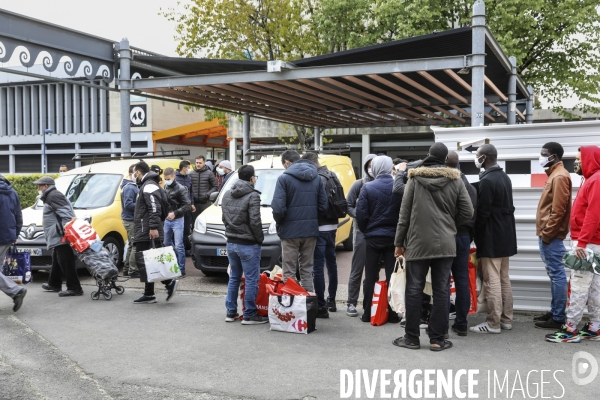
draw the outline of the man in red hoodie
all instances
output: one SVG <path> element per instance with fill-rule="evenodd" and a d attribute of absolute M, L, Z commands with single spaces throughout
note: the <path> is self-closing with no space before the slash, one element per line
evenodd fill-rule
<path fill-rule="evenodd" d="M 587 258 L 586 249 L 593 251 L 596 255 L 600 255 L 600 148 L 595 146 L 581 147 L 575 163 L 575 172 L 584 176 L 585 180 L 580 188 L 572 208 L 570 223 L 571 227 L 571 237 L 575 254 L 579 258 Z M 566 342 L 577 343 L 583 339 L 600 341 L 600 276 L 590 271 L 571 269 L 571 291 L 570 302 L 566 312 L 566 322 L 561 329 L 554 333 L 546 335 L 546 340 L 552 342 Z M 576 329 L 582 318 L 586 303 L 590 314 L 590 321 L 580 330 Z"/>

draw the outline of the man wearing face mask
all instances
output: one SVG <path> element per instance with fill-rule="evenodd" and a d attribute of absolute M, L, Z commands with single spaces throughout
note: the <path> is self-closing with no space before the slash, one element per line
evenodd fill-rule
<path fill-rule="evenodd" d="M 169 206 L 168 214 L 164 223 L 165 246 L 173 246 L 178 260 L 182 278 L 186 277 L 185 266 L 185 249 L 183 237 L 184 229 L 185 214 L 192 209 L 187 188 L 176 181 L 174 168 L 165 168 L 164 174 L 165 190 Z"/>
<path fill-rule="evenodd" d="M 219 165 L 216 169 L 217 173 L 222 176 L 223 176 L 223 179 L 221 184 L 219 188 L 219 190 L 223 187 L 224 187 L 227 180 L 228 180 L 232 173 L 232 166 L 230 161 L 228 160 L 224 160 L 219 163 Z"/>
<path fill-rule="evenodd" d="M 218 185 L 211 168 L 207 165 L 211 162 L 207 162 L 205 156 L 201 155 L 196 157 L 195 162 L 195 169 L 188 172 L 189 176 L 191 177 L 194 203 L 191 208 L 193 214 L 192 219 L 192 225 L 194 224 L 197 218 L 204 210 L 210 206 L 209 198 L 211 193 L 218 191 Z"/>
<path fill-rule="evenodd" d="M 567 280 L 562 258 L 566 251 L 563 242 L 569 232 L 569 222 L 571 210 L 572 186 L 570 174 L 564 167 L 562 160 L 564 152 L 563 148 L 559 143 L 549 142 L 543 146 L 539 160 L 541 166 L 546 169 L 548 178 L 540 199 L 536 216 L 536 234 L 539 239 L 540 254 L 551 282 L 551 291 L 552 295 L 550 312 L 534 317 L 535 327 L 542 329 L 560 329 L 564 323 L 567 298 Z"/>
<path fill-rule="evenodd" d="M 512 329 L 513 307 L 513 299 L 509 273 L 509 258 L 517 253 L 517 245 L 512 188 L 512 182 L 508 176 L 497 163 L 497 150 L 492 144 L 485 144 L 478 148 L 475 158 L 475 163 L 478 168 L 484 167 L 485 171 L 481 173 L 478 189 L 477 215 L 475 225 L 475 241 L 477 248 L 477 255 L 482 266 L 483 276 L 483 286 L 487 304 L 488 313 L 486 321 L 476 326 L 469 328 L 471 332 L 485 334 L 500 334 L 502 329 L 508 330 Z"/>
<path fill-rule="evenodd" d="M 65 165 L 61 165 L 59 168 L 59 175 L 61 175 L 61 176 L 68 171 L 68 167 Z"/>
<path fill-rule="evenodd" d="M 130 276 L 133 278 L 139 278 L 139 272 L 135 260 L 134 239 L 134 218 L 135 204 L 139 189 L 135 181 L 135 177 L 133 176 L 135 163 L 129 167 L 128 177 L 123 179 L 121 186 L 121 202 L 122 210 L 121 217 L 128 236 L 128 246 L 123 269 L 123 276 Z"/>

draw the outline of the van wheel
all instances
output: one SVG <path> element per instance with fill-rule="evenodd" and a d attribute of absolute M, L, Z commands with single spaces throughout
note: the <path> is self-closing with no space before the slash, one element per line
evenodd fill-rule
<path fill-rule="evenodd" d="M 343 242 L 342 241 L 343 249 L 346 251 L 353 251 L 353 237 L 354 233 L 353 230 L 353 226 L 351 226 L 349 237 Z"/>
<path fill-rule="evenodd" d="M 110 258 L 114 265 L 118 267 L 120 266 L 123 258 L 123 253 L 124 249 L 116 239 L 111 236 L 108 236 L 103 239 L 104 243 L 104 248 L 109 252 Z"/>

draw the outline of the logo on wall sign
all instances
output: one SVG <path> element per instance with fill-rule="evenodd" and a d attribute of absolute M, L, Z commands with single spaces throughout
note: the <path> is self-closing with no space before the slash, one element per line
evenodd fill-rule
<path fill-rule="evenodd" d="M 130 127 L 146 127 L 146 105 L 137 105 L 133 106 L 130 106 Z"/>

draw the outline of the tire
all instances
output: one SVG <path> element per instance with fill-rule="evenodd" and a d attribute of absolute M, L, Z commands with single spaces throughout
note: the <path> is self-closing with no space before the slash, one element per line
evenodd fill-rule
<path fill-rule="evenodd" d="M 107 250 L 111 256 L 111 259 L 118 269 L 121 266 L 122 262 L 124 249 L 122 245 L 120 244 L 118 240 L 111 236 L 107 236 L 103 238 L 104 246 Z"/>
<path fill-rule="evenodd" d="M 342 241 L 343 249 L 346 251 L 353 251 L 353 239 L 354 231 L 353 226 L 352 224 L 350 231 L 349 237 L 343 242 Z"/>
<path fill-rule="evenodd" d="M 100 295 L 99 296 L 99 292 L 95 291 L 94 290 L 91 294 L 91 298 L 94 300 L 98 300 Z"/>
<path fill-rule="evenodd" d="M 117 286 L 116 285 L 115 290 L 118 295 L 122 295 L 123 294 L 125 290 L 123 286 Z"/>
<path fill-rule="evenodd" d="M 112 297 L 112 292 L 110 291 L 108 291 L 104 293 L 104 297 L 106 300 L 110 300 Z"/>

